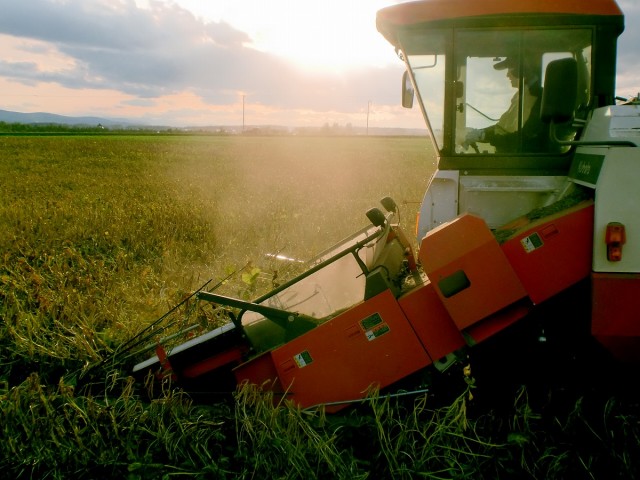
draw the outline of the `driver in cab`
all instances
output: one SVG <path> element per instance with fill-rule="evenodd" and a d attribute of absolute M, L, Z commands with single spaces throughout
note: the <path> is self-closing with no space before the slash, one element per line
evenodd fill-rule
<path fill-rule="evenodd" d="M 533 73 L 531 67 L 523 62 L 522 69 L 524 80 L 523 97 L 521 102 L 519 89 L 520 79 L 520 70 L 517 59 L 513 57 L 509 57 L 496 63 L 493 68 L 497 70 L 506 70 L 507 77 L 516 91 L 512 97 L 508 109 L 503 113 L 495 124 L 481 129 L 472 129 L 467 132 L 463 145 L 466 151 L 471 145 L 478 152 L 477 143 L 488 143 L 494 146 L 497 153 L 517 152 L 519 143 L 519 118 L 522 113 L 523 142 L 533 141 L 536 132 L 530 132 L 531 128 L 528 124 L 535 106 L 539 104 L 538 100 L 541 95 L 538 76 Z"/>

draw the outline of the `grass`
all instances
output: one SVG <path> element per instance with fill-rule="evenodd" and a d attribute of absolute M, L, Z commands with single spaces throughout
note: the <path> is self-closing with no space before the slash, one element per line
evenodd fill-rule
<path fill-rule="evenodd" d="M 245 384 L 229 399 L 202 406 L 169 385 L 150 402 L 143 386 L 134 383 L 114 352 L 209 279 L 222 283 L 220 293 L 251 296 L 268 287 L 276 270 L 280 280 L 293 272 L 263 254 L 272 252 L 305 259 L 367 223 L 363 213 L 383 196 L 392 195 L 401 206 L 403 224 L 409 231 L 434 163 L 426 141 L 414 138 L 138 136 L 0 137 L 0 426 L 0 467 L 14 478 L 167 478 L 178 475 L 199 478 L 474 478 L 635 478 L 639 470 L 640 428 L 637 398 L 595 398 L 567 395 L 564 404 L 531 401 L 525 387 L 503 409 L 479 408 L 475 395 L 491 405 L 490 391 L 479 389 L 469 371 L 453 371 L 449 402 L 435 404 L 431 392 L 389 398 L 374 390 L 366 401 L 338 415 L 325 415 L 322 410 L 302 410 L 283 401 L 275 407 L 270 393 Z M 205 330 L 220 322 L 216 311 L 206 310 L 189 299 L 165 318 L 178 327 L 195 318 Z M 151 343 L 161 332 L 152 328 L 148 336 Z M 505 403 L 496 391 L 496 405 Z"/>

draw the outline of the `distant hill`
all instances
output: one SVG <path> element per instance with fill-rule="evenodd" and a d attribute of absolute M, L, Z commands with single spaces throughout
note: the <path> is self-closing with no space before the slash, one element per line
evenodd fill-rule
<path fill-rule="evenodd" d="M 219 126 L 177 127 L 154 125 L 145 125 L 127 120 L 88 116 L 78 117 L 66 116 L 44 112 L 24 113 L 4 110 L 0 110 L 0 121 L 9 124 L 17 124 L 38 126 L 43 125 L 63 125 L 73 127 L 96 127 L 100 125 L 106 128 L 139 129 L 148 129 L 162 131 L 168 130 L 182 132 L 203 132 L 256 135 L 286 135 L 291 134 L 314 135 L 371 135 L 398 136 L 402 135 L 421 136 L 426 136 L 427 129 L 371 127 L 372 128 L 346 126 L 302 127 L 297 128 L 278 125 L 254 125 L 245 127 L 239 126 Z"/>
<path fill-rule="evenodd" d="M 25 113 L 2 110 L 0 110 L 0 122 L 10 123 L 33 124 L 57 124 L 81 126 L 93 126 L 102 125 L 106 127 L 119 126 L 131 126 L 129 122 L 122 120 L 88 116 L 84 117 L 73 117 L 41 112 L 29 113 Z"/>

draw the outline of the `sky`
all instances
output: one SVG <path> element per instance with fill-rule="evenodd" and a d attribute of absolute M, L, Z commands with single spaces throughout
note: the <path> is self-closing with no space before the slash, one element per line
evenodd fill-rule
<path fill-rule="evenodd" d="M 400 82 L 404 66 L 391 47 L 375 29 L 375 14 L 379 9 L 400 1 L 388 0 L 79 0 L 0 0 L 0 109 L 22 112 L 46 112 L 74 116 L 92 115 L 157 125 L 188 126 L 225 125 L 282 125 L 294 127 L 333 125 L 421 128 L 424 122 L 417 108 L 408 111 L 400 106 Z M 617 83 L 619 95 L 630 96 L 640 92 L 640 76 L 637 71 L 640 37 L 640 1 L 636 0 L 617 0 L 625 14 L 627 27 L 620 39 Z"/>

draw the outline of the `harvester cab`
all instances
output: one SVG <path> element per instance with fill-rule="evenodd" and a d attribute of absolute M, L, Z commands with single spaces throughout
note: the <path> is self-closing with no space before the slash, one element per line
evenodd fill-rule
<path fill-rule="evenodd" d="M 520 263 L 512 255 L 523 249 L 525 262 L 537 256 L 538 266 L 547 265 L 546 273 L 549 283 L 559 276 L 592 279 L 581 301 L 591 303 L 591 332 L 618 357 L 637 358 L 633 351 L 640 335 L 637 316 L 640 266 L 640 216 L 636 213 L 640 200 L 636 185 L 640 175 L 640 110 L 637 99 L 617 105 L 615 91 L 617 38 L 624 31 L 624 17 L 615 0 L 599 0 L 590 2 L 556 1 L 519 1 L 428 0 L 389 7 L 378 12 L 377 26 L 408 67 L 403 82 L 403 105 L 411 106 L 416 97 L 438 155 L 438 168 L 430 182 L 420 210 L 417 228 L 421 251 L 429 234 L 464 214 L 478 216 L 493 231 L 514 267 Z M 593 202 L 593 215 L 586 215 L 582 233 L 567 243 L 584 250 L 580 273 L 573 271 L 571 256 L 544 257 L 562 235 L 558 225 L 568 219 L 573 208 Z M 562 292 L 570 282 L 554 289 L 552 294 L 536 295 L 530 281 L 533 266 L 515 269 L 534 305 Z M 521 248 L 506 242 L 517 230 L 551 215 L 559 219 L 521 237 Z M 418 253 L 427 265 L 435 251 Z"/>
<path fill-rule="evenodd" d="M 188 391 L 214 391 L 247 382 L 267 388 L 305 408 L 321 404 L 334 411 L 366 396 L 370 389 L 391 387 L 425 369 L 438 374 L 466 360 L 472 346 L 502 336 L 526 318 L 541 323 L 542 339 L 558 333 L 563 339 L 552 342 L 566 351 L 585 336 L 612 358 L 640 361 L 640 188 L 640 106 L 635 102 L 615 105 L 616 42 L 624 27 L 623 16 L 614 0 L 522 0 L 426 0 L 395 5 L 378 12 L 377 27 L 406 63 L 402 94 L 403 106 L 420 105 L 439 159 L 420 209 L 417 258 L 401 229 L 392 220 L 398 208 L 390 198 L 368 213 L 371 225 L 324 252 L 301 275 L 252 301 L 227 298 L 210 291 L 197 292 L 197 298 L 233 309 L 230 323 L 166 350 L 160 343 L 156 355 L 135 365 L 134 374 L 174 378 Z"/>
<path fill-rule="evenodd" d="M 623 16 L 613 0 L 577 3 L 569 1 L 515 2 L 504 0 L 488 3 L 466 0 L 431 0 L 390 7 L 378 13 L 377 28 L 394 46 L 407 65 L 407 75 L 403 86 L 405 101 L 409 106 L 413 90 L 423 112 L 433 143 L 439 154 L 438 171 L 431 183 L 420 213 L 419 240 L 430 230 L 466 211 L 481 216 L 492 229 L 536 208 L 551 204 L 566 194 L 568 170 L 574 156 L 568 141 L 575 140 L 595 109 L 613 104 L 617 37 L 623 30 Z M 551 109 L 563 101 L 565 113 L 552 118 Z M 565 75 L 547 75 L 559 64 L 565 64 Z M 559 143 L 549 135 L 551 129 Z"/>

